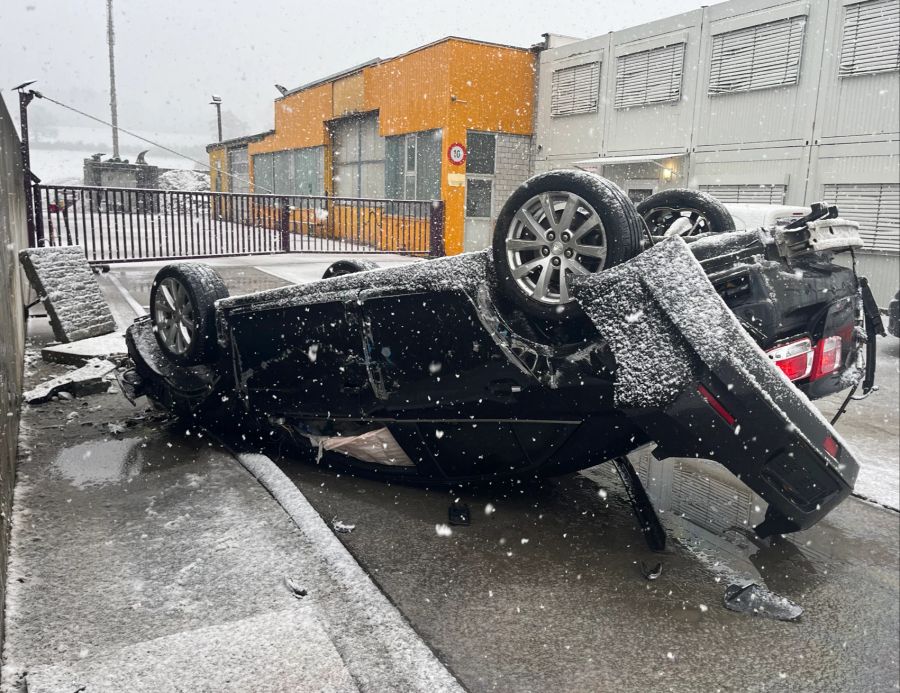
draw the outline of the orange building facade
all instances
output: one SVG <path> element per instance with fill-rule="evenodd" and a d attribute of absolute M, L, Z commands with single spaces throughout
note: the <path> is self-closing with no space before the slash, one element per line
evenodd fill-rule
<path fill-rule="evenodd" d="M 509 193 L 528 176 L 530 169 L 535 60 L 530 50 L 449 37 L 388 60 L 376 60 L 286 93 L 275 101 L 273 132 L 208 147 L 214 190 L 231 190 L 226 173 L 231 160 L 246 168 L 252 192 L 285 195 L 327 195 L 334 198 L 409 199 L 443 200 L 445 207 L 444 250 L 448 255 L 487 246 L 495 217 Z"/>

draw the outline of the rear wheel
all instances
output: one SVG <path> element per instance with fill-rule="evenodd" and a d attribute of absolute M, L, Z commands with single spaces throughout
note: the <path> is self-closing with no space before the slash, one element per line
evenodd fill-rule
<path fill-rule="evenodd" d="M 640 252 L 642 223 L 635 207 L 620 188 L 606 179 L 582 171 L 551 171 L 531 178 L 516 190 L 503 207 L 494 230 L 493 253 L 499 284 L 505 295 L 518 307 L 531 316 L 551 320 L 563 320 L 577 310 L 572 302 L 571 285 L 573 277 L 592 274 L 626 261 Z"/>
<path fill-rule="evenodd" d="M 652 236 L 693 236 L 705 233 L 717 233 L 734 230 L 734 222 L 731 215 L 721 202 L 712 196 L 702 191 L 678 188 L 665 190 L 650 196 L 638 204 L 637 209 L 643 218 Z"/>
<path fill-rule="evenodd" d="M 151 318 L 156 339 L 163 353 L 171 360 L 180 365 L 194 365 L 210 361 L 214 358 L 216 345 L 214 311 L 214 301 L 228 296 L 228 291 L 219 275 L 209 266 L 198 263 L 180 263 L 166 266 L 158 272 L 151 287 L 150 300 Z"/>

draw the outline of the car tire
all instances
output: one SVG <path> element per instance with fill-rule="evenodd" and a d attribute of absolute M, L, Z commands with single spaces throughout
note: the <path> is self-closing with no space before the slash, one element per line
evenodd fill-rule
<path fill-rule="evenodd" d="M 375 262 L 363 259 L 346 259 L 337 261 L 331 264 L 325 271 L 322 278 L 325 279 L 376 269 L 380 266 Z"/>
<path fill-rule="evenodd" d="M 572 299 L 568 277 L 598 272 L 628 260 L 640 252 L 643 223 L 633 204 L 617 185 L 601 177 L 582 171 L 552 171 L 532 177 L 517 189 L 503 206 L 494 229 L 492 249 L 499 288 L 510 301 L 529 316 L 550 321 L 562 321 L 580 312 Z"/>
<path fill-rule="evenodd" d="M 677 235 L 684 236 L 694 236 L 703 233 L 719 233 L 734 230 L 735 226 L 732 216 L 722 203 L 707 193 L 696 190 L 674 188 L 662 191 L 648 197 L 636 206 L 653 237 Z"/>
<path fill-rule="evenodd" d="M 173 362 L 186 367 L 209 362 L 215 359 L 217 344 L 215 330 L 214 304 L 216 300 L 228 297 L 229 293 L 218 273 L 208 265 L 197 263 L 179 263 L 165 266 L 157 273 L 152 285 L 150 295 L 150 311 L 154 334 L 162 352 Z"/>

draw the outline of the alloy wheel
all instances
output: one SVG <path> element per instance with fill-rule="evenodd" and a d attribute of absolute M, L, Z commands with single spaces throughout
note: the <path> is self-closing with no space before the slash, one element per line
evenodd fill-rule
<path fill-rule="evenodd" d="M 595 273 L 605 269 L 608 251 L 606 231 L 596 210 L 580 196 L 567 191 L 547 191 L 534 196 L 518 209 L 509 226 L 506 238 L 506 256 L 511 275 L 525 295 L 543 303 L 561 305 L 571 301 L 571 277 Z"/>
<path fill-rule="evenodd" d="M 187 351 L 194 340 L 196 327 L 195 321 L 194 308 L 186 288 L 175 278 L 167 277 L 160 283 L 155 296 L 154 314 L 155 324 L 164 346 L 173 354 L 182 355 Z"/>

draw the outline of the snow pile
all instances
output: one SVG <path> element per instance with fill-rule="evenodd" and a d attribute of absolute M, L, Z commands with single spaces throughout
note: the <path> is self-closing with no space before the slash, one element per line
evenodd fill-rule
<path fill-rule="evenodd" d="M 210 176 L 208 172 L 183 169 L 173 169 L 161 174 L 158 178 L 158 188 L 164 190 L 173 190 L 195 192 L 201 192 L 210 191 Z"/>

